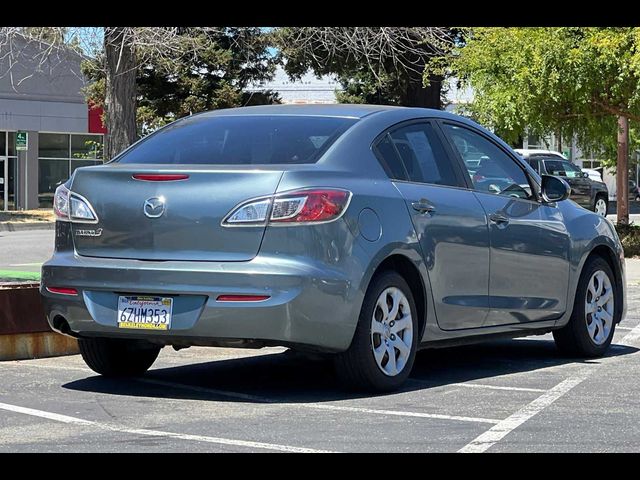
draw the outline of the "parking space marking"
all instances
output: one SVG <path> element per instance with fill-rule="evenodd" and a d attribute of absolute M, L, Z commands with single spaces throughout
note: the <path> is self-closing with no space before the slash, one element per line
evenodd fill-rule
<path fill-rule="evenodd" d="M 601 363 L 592 366 L 582 372 L 563 381 L 516 412 L 492 427 L 487 431 L 477 437 L 457 452 L 461 453 L 481 453 L 486 451 L 515 429 L 539 413 L 585 380 Z M 640 339 L 640 325 L 637 325 L 626 335 L 621 340 L 615 343 L 630 346 L 634 346 Z"/>
<path fill-rule="evenodd" d="M 146 383 L 175 388 L 182 389 L 234 398 L 284 406 L 315 409 L 319 410 L 336 411 L 345 411 L 349 412 L 393 416 L 436 419 L 480 423 L 498 424 L 500 420 L 496 419 L 428 413 L 404 411 L 385 410 L 315 403 L 286 403 L 274 399 L 242 393 L 190 385 L 147 378 L 137 378 L 136 381 Z"/>
<path fill-rule="evenodd" d="M 469 388 L 489 389 L 509 391 L 532 392 L 540 393 L 547 391 L 545 389 L 533 388 L 521 387 L 499 386 L 485 384 L 471 383 L 456 383 L 452 385 Z"/>
<path fill-rule="evenodd" d="M 560 398 L 585 379 L 587 376 L 576 376 L 563 381 L 516 412 L 492 427 L 492 428 L 480 435 L 457 452 L 461 453 L 482 453 L 488 449 L 518 427 Z"/>
<path fill-rule="evenodd" d="M 237 446 L 256 449 L 262 449 L 293 453 L 338 453 L 331 451 L 268 443 L 239 440 L 199 435 L 185 434 L 156 430 L 131 428 L 110 424 L 96 422 L 40 410 L 28 408 L 2 403 L 0 403 L 0 409 L 69 424 L 73 424 L 98 428 L 111 431 L 136 435 L 171 438 L 233 446 Z"/>
<path fill-rule="evenodd" d="M 94 422 L 64 415 L 23 407 L 2 403 L 0 403 L 0 409 L 13 412 L 47 419 L 59 422 L 70 424 L 85 425 L 85 426 L 94 424 Z"/>

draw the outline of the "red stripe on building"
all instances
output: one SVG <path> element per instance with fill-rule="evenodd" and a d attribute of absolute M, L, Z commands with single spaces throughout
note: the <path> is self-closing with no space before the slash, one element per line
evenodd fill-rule
<path fill-rule="evenodd" d="M 103 125 L 102 121 L 103 109 L 104 108 L 90 104 L 88 106 L 88 132 L 91 133 L 106 134 L 107 132 L 105 125 Z"/>

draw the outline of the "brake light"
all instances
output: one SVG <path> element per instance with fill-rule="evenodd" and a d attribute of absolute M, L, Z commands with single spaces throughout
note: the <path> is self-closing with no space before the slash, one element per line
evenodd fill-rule
<path fill-rule="evenodd" d="M 352 193 L 346 190 L 330 188 L 315 188 L 311 189 L 299 190 L 253 200 L 240 205 L 230 212 L 222 223 L 223 226 L 229 226 L 277 224 L 297 224 L 324 223 L 336 220 L 342 215 L 348 206 Z"/>
<path fill-rule="evenodd" d="M 81 223 L 96 223 L 98 218 L 88 200 L 78 194 L 72 192 L 62 184 L 56 190 L 54 194 L 53 208 L 57 220 L 64 221 L 69 221 Z"/>
<path fill-rule="evenodd" d="M 185 180 L 189 178 L 189 175 L 183 174 L 133 174 L 132 178 L 143 181 L 172 181 Z"/>
<path fill-rule="evenodd" d="M 303 192 L 304 196 L 296 194 L 274 200 L 274 207 L 271 216 L 271 222 L 283 223 L 282 222 L 298 223 L 325 222 L 333 220 L 339 217 L 345 209 L 350 197 L 350 192 L 342 190 L 320 189 Z"/>
<path fill-rule="evenodd" d="M 79 294 L 78 293 L 77 289 L 73 288 L 61 287 L 46 287 L 46 290 L 51 293 L 65 295 L 72 296 L 76 296 Z"/>

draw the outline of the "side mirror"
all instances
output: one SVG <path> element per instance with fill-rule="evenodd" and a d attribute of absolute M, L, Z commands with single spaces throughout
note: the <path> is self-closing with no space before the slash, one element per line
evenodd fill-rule
<path fill-rule="evenodd" d="M 542 175 L 541 193 L 544 202 L 547 203 L 558 202 L 566 199 L 570 196 L 571 189 L 568 183 L 564 180 L 556 176 Z"/>
<path fill-rule="evenodd" d="M 586 172 L 582 172 L 583 179 L 584 178 L 589 178 L 589 174 Z"/>

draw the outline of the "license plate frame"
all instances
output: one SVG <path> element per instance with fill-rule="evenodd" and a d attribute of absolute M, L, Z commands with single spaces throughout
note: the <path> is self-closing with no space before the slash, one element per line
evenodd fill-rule
<path fill-rule="evenodd" d="M 170 330 L 173 317 L 173 298 L 154 295 L 118 295 L 117 322 L 119 328 L 137 330 L 143 330 L 166 331 Z"/>

